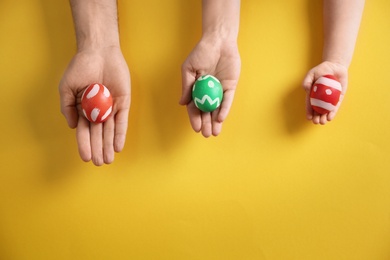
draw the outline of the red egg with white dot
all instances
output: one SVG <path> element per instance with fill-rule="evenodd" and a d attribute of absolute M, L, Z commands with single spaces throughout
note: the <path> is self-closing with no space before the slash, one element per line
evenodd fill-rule
<path fill-rule="evenodd" d="M 326 75 L 317 79 L 313 85 L 311 89 L 310 98 L 310 103 L 314 111 L 318 112 L 320 114 L 326 114 L 332 111 L 334 111 L 339 101 L 342 89 L 341 83 L 339 81 L 335 76 L 331 75 Z"/>
<path fill-rule="evenodd" d="M 112 111 L 113 102 L 112 97 L 109 90 L 103 84 L 93 83 L 88 86 L 83 93 L 81 98 L 81 102 L 82 110 L 84 115 L 90 122 L 97 123 L 102 123 L 108 119 Z"/>

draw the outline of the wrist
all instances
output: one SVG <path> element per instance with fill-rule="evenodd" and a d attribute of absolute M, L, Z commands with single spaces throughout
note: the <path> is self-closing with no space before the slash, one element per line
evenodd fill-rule
<path fill-rule="evenodd" d="M 237 45 L 237 37 L 233 35 L 227 34 L 221 34 L 220 32 L 216 32 L 216 31 L 213 32 L 209 31 L 211 32 L 206 32 L 202 34 L 201 42 L 202 42 L 214 47 L 220 47 L 228 45 Z"/>
<path fill-rule="evenodd" d="M 238 29 L 230 28 L 226 28 L 222 26 L 220 27 L 208 28 L 203 31 L 202 35 L 202 39 L 219 42 L 237 42 L 238 34 Z"/>
<path fill-rule="evenodd" d="M 323 63 L 328 63 L 333 64 L 337 66 L 340 66 L 346 69 L 348 69 L 350 64 L 349 62 L 343 59 L 338 57 L 328 56 L 324 56 L 323 59 Z"/>
<path fill-rule="evenodd" d="M 77 35 L 77 48 L 78 52 L 80 52 L 90 50 L 97 50 L 109 48 L 120 48 L 119 37 L 120 36 L 111 35 L 113 36 L 108 36 L 107 34 L 95 32 L 83 33 L 85 32 L 79 32 Z"/>
<path fill-rule="evenodd" d="M 72 0 L 71 5 L 72 11 L 76 34 L 77 46 L 78 51 L 98 49 L 115 46 L 120 47 L 119 38 L 117 11 L 116 2 L 111 0 L 91 1 L 80 1 Z"/>
<path fill-rule="evenodd" d="M 220 39 L 224 41 L 237 41 L 238 34 L 239 30 L 240 6 L 240 0 L 203 0 L 202 9 L 202 37 L 209 38 Z"/>
<path fill-rule="evenodd" d="M 352 59 L 353 51 L 348 48 L 342 47 L 341 45 L 333 44 L 327 41 L 324 43 L 323 56 L 323 60 L 338 64 L 343 66 L 347 68 L 349 67 Z"/>

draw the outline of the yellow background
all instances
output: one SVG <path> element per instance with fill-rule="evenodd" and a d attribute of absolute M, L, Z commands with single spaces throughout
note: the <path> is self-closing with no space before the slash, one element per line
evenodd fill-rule
<path fill-rule="evenodd" d="M 239 44 L 242 60 L 242 72 L 232 110 L 219 137 L 206 139 L 192 131 L 185 108 L 178 105 L 181 89 L 180 66 L 199 39 L 201 32 L 201 5 L 199 0 L 171 0 L 119 1 L 121 44 L 132 74 L 132 105 L 126 146 L 112 165 L 99 167 L 81 161 L 78 155 L 74 129 L 70 130 L 60 112 L 57 86 L 62 74 L 75 51 L 75 39 L 68 1 L 36 0 L 1 0 L 0 5 L 1 144 L 0 187 L 0 259 L 256 259 L 265 260 L 316 259 L 390 260 L 390 96 L 388 77 L 390 70 L 390 4 L 388 0 L 367 1 L 350 75 L 348 94 L 336 119 L 326 126 L 317 126 L 305 120 L 304 93 L 299 84 L 309 69 L 320 62 L 322 45 L 322 1 L 306 0 L 283 1 L 265 0 L 243 0 Z"/>

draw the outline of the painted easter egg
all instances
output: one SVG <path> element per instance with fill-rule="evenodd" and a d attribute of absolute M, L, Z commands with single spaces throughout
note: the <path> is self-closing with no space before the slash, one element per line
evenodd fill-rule
<path fill-rule="evenodd" d="M 219 80 L 215 77 L 211 75 L 205 75 L 198 78 L 193 86 L 192 93 L 192 98 L 197 108 L 204 112 L 211 112 L 218 108 L 222 102 L 223 96 L 223 91 L 222 86 Z"/>
<path fill-rule="evenodd" d="M 88 86 L 83 93 L 81 100 L 82 109 L 85 117 L 91 122 L 96 123 L 102 123 L 108 119 L 112 111 L 113 102 L 112 97 L 109 90 L 103 84 L 93 83 Z"/>
<path fill-rule="evenodd" d="M 339 81 L 335 76 L 331 75 L 326 75 L 317 79 L 313 85 L 311 89 L 310 98 L 310 103 L 313 109 L 320 114 L 324 114 L 334 111 L 339 101 L 342 89 L 341 83 Z"/>

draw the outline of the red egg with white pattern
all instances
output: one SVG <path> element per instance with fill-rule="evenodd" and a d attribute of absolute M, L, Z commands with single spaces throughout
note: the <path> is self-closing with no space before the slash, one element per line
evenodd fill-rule
<path fill-rule="evenodd" d="M 93 83 L 88 86 L 83 93 L 81 100 L 81 104 L 84 116 L 91 122 L 96 123 L 101 123 L 106 121 L 109 117 L 112 111 L 113 101 L 110 92 L 107 87 L 102 84 L 97 83 Z"/>
<path fill-rule="evenodd" d="M 310 103 L 314 111 L 318 112 L 320 114 L 326 114 L 332 111 L 334 111 L 340 99 L 342 88 L 341 84 L 335 76 L 331 75 L 324 75 L 316 80 L 311 89 L 310 98 Z"/>

